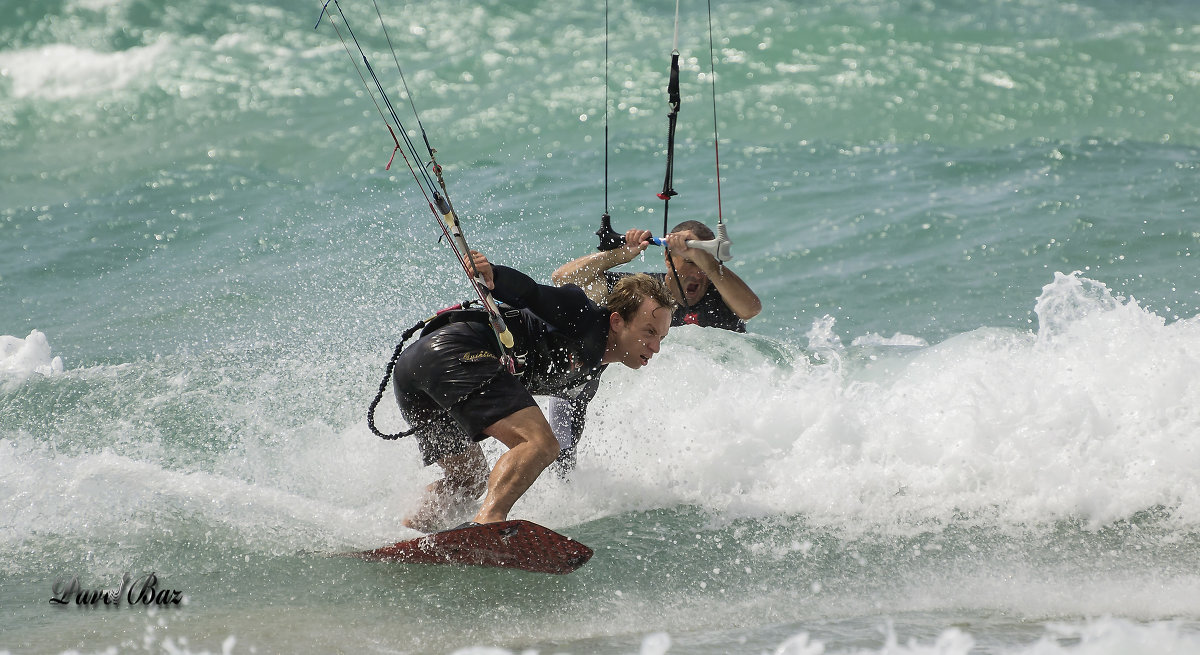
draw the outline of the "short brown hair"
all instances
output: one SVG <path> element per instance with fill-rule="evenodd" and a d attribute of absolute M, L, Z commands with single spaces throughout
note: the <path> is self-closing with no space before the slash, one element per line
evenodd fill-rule
<path fill-rule="evenodd" d="M 684 231 L 690 231 L 695 235 L 696 239 L 704 241 L 715 239 L 714 231 L 705 224 L 699 221 L 693 220 L 688 220 L 677 225 L 672 229 L 672 233 L 678 233 Z"/>
<path fill-rule="evenodd" d="M 608 295 L 606 304 L 609 311 L 618 313 L 625 321 L 632 320 L 645 299 L 652 299 L 661 306 L 673 311 L 675 304 L 675 300 L 665 285 L 658 279 L 644 273 L 640 273 L 623 277 L 617 281 L 612 290 Z"/>

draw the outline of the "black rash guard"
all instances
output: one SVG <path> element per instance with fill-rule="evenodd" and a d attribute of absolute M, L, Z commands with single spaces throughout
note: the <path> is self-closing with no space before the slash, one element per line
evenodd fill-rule
<path fill-rule="evenodd" d="M 532 394 L 577 397 L 588 387 L 592 387 L 588 400 L 593 396 L 600 376 L 607 365 L 601 363 L 607 347 L 609 324 L 609 312 L 589 299 L 579 287 L 572 285 L 555 287 L 539 284 L 522 272 L 503 266 L 494 266 L 494 297 L 507 305 L 521 309 L 522 326 L 511 326 L 514 332 L 525 340 L 526 360 L 521 382 Z"/>

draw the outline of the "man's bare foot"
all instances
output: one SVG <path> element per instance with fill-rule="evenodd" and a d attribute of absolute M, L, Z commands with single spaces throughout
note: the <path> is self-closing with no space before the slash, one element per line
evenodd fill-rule
<path fill-rule="evenodd" d="M 402 523 L 405 527 L 425 533 L 437 532 L 444 523 L 430 519 L 426 519 L 415 516 L 404 519 Z"/>
<path fill-rule="evenodd" d="M 455 493 L 443 494 L 438 491 L 430 488 L 417 511 L 402 521 L 405 527 L 427 533 L 435 532 L 450 527 L 467 519 L 476 510 L 477 495 L 473 497 L 468 493 Z"/>

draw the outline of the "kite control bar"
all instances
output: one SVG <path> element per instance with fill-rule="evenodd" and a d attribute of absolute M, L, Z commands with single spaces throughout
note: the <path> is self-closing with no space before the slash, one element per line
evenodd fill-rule
<path fill-rule="evenodd" d="M 727 236 L 724 224 L 719 223 L 716 238 L 704 241 L 696 240 L 689 240 L 685 243 L 688 247 L 705 251 L 721 262 L 732 260 L 731 249 L 731 242 Z M 652 237 L 648 240 L 655 245 L 666 246 L 665 238 Z"/>

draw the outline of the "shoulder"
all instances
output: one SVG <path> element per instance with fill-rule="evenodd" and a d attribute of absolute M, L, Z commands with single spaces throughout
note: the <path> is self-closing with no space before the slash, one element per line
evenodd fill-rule
<path fill-rule="evenodd" d="M 558 299 L 554 311 L 547 316 L 538 317 L 557 328 L 574 333 L 589 330 L 593 324 L 598 323 L 607 318 L 607 312 L 605 308 L 592 300 L 581 288 L 573 284 L 569 284 L 554 288 Z"/>

